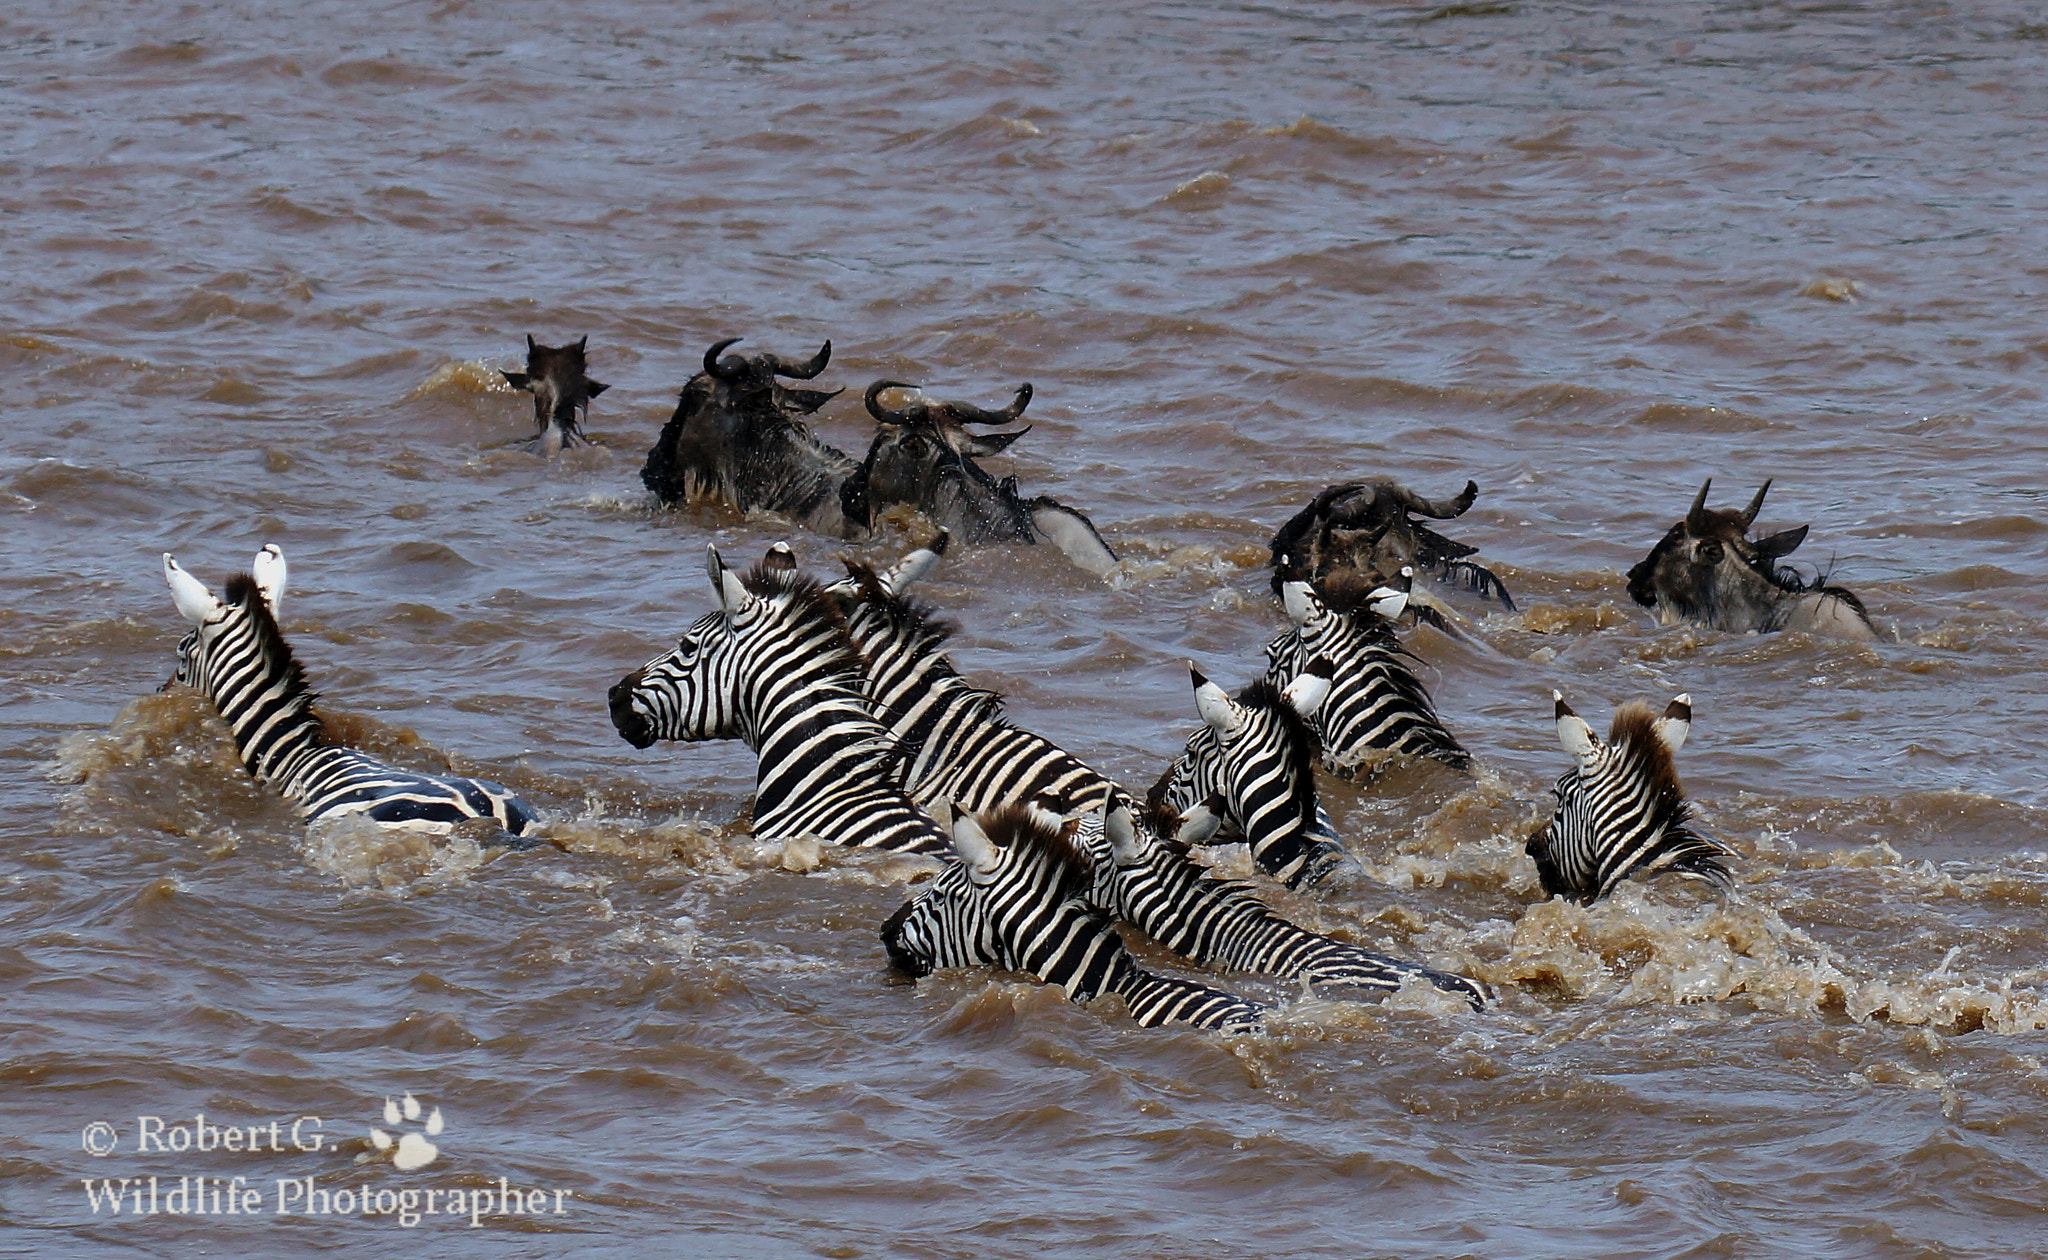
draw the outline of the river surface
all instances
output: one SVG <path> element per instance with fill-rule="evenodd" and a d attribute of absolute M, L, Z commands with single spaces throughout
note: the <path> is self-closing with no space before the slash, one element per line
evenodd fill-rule
<path fill-rule="evenodd" d="M 0 397 L 10 421 L 0 461 L 0 1254 L 849 1257 L 2037 1257 L 2048 1255 L 2048 488 L 2042 376 L 2048 369 L 2048 17 L 2034 4 L 1105 4 L 169 3 L 61 0 L 0 15 Z M 738 744 L 626 746 L 606 719 L 605 688 L 711 607 L 704 543 L 745 564 L 784 537 L 821 570 L 847 548 L 770 517 L 652 505 L 638 467 L 707 345 L 726 337 L 791 358 L 834 343 L 819 431 L 857 453 L 872 434 L 858 396 L 884 376 L 992 407 L 1032 381 L 1031 433 L 989 467 L 1087 511 L 1123 560 L 1105 580 L 1028 547 L 951 554 L 923 593 L 959 624 L 954 659 L 1031 727 L 1142 790 L 1195 726 L 1185 661 L 1236 687 L 1283 623 L 1262 568 L 1271 531 L 1326 483 L 1385 474 L 1436 497 L 1479 483 L 1472 512 L 1444 527 L 1507 581 L 1517 614 L 1449 593 L 1469 633 L 1412 637 L 1446 723 L 1480 758 L 1477 778 L 1415 765 L 1324 789 L 1334 820 L 1380 886 L 1344 896 L 1267 891 L 1285 912 L 1322 929 L 1488 980 L 1502 1000 L 1484 1015 L 1413 992 L 1373 1006 L 1307 1000 L 1261 980 L 1226 980 L 1285 1008 L 1267 1036 L 1138 1029 L 1114 1000 L 1079 1007 L 1015 976 L 963 970 L 892 986 L 875 931 L 926 863 L 751 840 L 752 755 Z M 498 777 L 544 809 L 557 847 L 515 854 L 299 821 L 251 784 L 202 698 L 159 693 L 180 633 L 159 553 L 218 586 L 270 541 L 293 565 L 283 621 L 336 729 L 393 760 Z M 1552 687 L 1603 729 L 1616 704 L 1691 693 L 1697 717 L 1678 764 L 1705 826 L 1739 855 L 1725 903 L 1683 883 L 1633 885 L 1591 910 L 1544 901 L 1523 847 L 1565 762 L 1549 719 Z M 1721 507 L 1775 478 L 1758 527 L 1813 526 L 1799 559 L 1859 592 L 1886 633 L 1878 645 L 1656 626 L 1621 578 L 1711 478 Z M 593 448 L 530 454 L 531 402 L 503 384 L 527 337 L 590 341 Z M 402 1173 L 372 1139 L 438 1127 L 433 1163 Z M 892 559 L 929 530 L 903 515 L 856 553 Z"/>

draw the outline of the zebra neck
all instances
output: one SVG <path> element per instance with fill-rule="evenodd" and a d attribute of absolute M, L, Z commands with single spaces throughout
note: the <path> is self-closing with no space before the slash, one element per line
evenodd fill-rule
<path fill-rule="evenodd" d="M 302 691 L 294 693 L 284 678 L 273 678 L 262 684 L 212 696 L 216 707 L 230 728 L 241 761 L 255 780 L 297 800 L 301 795 L 293 787 L 328 748 L 323 721 L 310 708 L 312 697 Z"/>

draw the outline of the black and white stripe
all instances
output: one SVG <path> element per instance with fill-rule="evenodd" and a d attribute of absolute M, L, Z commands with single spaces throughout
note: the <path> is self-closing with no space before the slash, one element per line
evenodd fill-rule
<path fill-rule="evenodd" d="M 1214 800 L 1185 812 L 1174 839 L 1164 840 L 1156 833 L 1163 815 L 1149 815 L 1150 826 L 1138 826 L 1127 809 L 1114 808 L 1100 824 L 1113 857 L 1108 870 L 1098 868 L 1093 900 L 1128 922 L 1154 924 L 1150 932 L 1159 944 L 1181 956 L 1230 969 L 1308 982 L 1321 996 L 1346 997 L 1396 990 L 1408 976 L 1418 977 L 1483 1009 L 1489 995 L 1477 981 L 1395 958 L 1313 932 L 1279 916 L 1242 885 L 1220 878 L 1187 855 L 1188 844 L 1208 842 L 1220 820 Z"/>
<path fill-rule="evenodd" d="M 902 791 L 901 756 L 888 730 L 875 720 L 860 692 L 859 658 L 836 611 L 815 582 L 797 573 L 787 548 L 778 547 L 744 579 L 726 567 L 714 547 L 707 549 L 708 570 L 723 607 L 693 622 L 676 648 L 627 675 L 609 691 L 610 714 L 623 739 L 642 749 L 659 740 L 741 739 L 759 755 L 753 833 L 765 841 L 806 837 L 849 846 L 942 854 L 950 851 L 944 831 Z"/>
<path fill-rule="evenodd" d="M 1325 769 L 1344 777 L 1352 777 L 1374 749 L 1427 757 L 1461 768 L 1469 767 L 1471 757 L 1439 721 L 1431 698 L 1409 664 L 1416 658 L 1398 643 L 1392 620 L 1407 606 L 1406 592 L 1380 587 L 1350 611 L 1330 607 L 1306 582 L 1290 581 L 1282 586 L 1283 603 L 1295 627 L 1269 643 L 1267 679 L 1283 687 L 1318 657 L 1326 657 L 1334 667 L 1332 690 L 1316 715 Z"/>
<path fill-rule="evenodd" d="M 179 644 L 179 666 L 172 682 L 191 685 L 209 697 L 229 727 L 244 765 L 258 782 L 290 799 L 308 821 L 359 814 L 381 825 L 440 833 L 470 819 L 490 819 L 513 836 L 522 836 L 537 822 L 534 810 L 503 786 L 487 780 L 425 774 L 391 766 L 359 751 L 329 744 L 300 666 L 276 623 L 275 610 L 287 576 L 283 554 L 273 544 L 258 554 L 250 574 L 233 577 L 219 598 L 165 553 L 164 573 L 178 609 L 195 628 Z"/>
<path fill-rule="evenodd" d="M 1252 683 L 1234 700 L 1190 665 L 1197 707 L 1204 722 L 1148 794 L 1148 806 L 1178 815 L 1212 799 L 1220 802 L 1221 839 L 1244 841 L 1261 867 L 1292 889 L 1318 883 L 1340 869 L 1357 867 L 1337 838 L 1316 791 L 1314 769 L 1319 746 L 1311 722 L 1331 691 L 1333 670 L 1328 658 L 1318 657 L 1282 687 L 1265 678 Z"/>
<path fill-rule="evenodd" d="M 1722 891 L 1732 882 L 1722 859 L 1733 855 L 1724 845 L 1691 829 L 1689 807 L 1674 769 L 1673 756 L 1687 738 L 1691 719 L 1690 696 L 1676 696 L 1661 716 L 1637 701 L 1619 708 L 1606 743 L 1553 691 L 1559 742 L 1576 763 L 1553 785 L 1558 807 L 1549 823 L 1528 841 L 1525 849 L 1536 862 L 1545 892 L 1587 905 L 1607 895 L 1625 878 L 1647 878 L 1669 871 L 1704 879 Z"/>
<path fill-rule="evenodd" d="M 1060 987 L 1070 1000 L 1086 1000 L 1110 993 L 1121 995 L 1138 1024 L 1149 1027 L 1178 1022 L 1234 1033 L 1259 1031 L 1268 1008 L 1260 1003 L 1186 980 L 1145 972 L 1132 959 L 1105 913 L 1084 899 L 1093 877 L 1093 860 L 1072 841 L 1072 823 L 1063 831 L 1044 816 L 1024 809 L 1007 809 L 988 816 L 986 831 L 973 815 L 962 812 L 955 821 L 954 845 L 961 859 L 924 886 L 884 924 L 880 934 L 894 966 L 917 978 L 938 968 L 989 965 L 1020 972 Z"/>

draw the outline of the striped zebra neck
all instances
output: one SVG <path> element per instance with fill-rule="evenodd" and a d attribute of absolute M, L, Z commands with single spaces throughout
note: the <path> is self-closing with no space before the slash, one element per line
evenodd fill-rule
<path fill-rule="evenodd" d="M 1199 964 L 1308 982 L 1323 996 L 1340 996 L 1386 992 L 1398 988 L 1408 976 L 1418 976 L 1482 1009 L 1488 997 L 1478 982 L 1326 937 L 1282 917 L 1244 885 L 1221 878 L 1191 858 L 1183 844 L 1161 838 L 1154 829 L 1163 816 L 1153 812 L 1133 834 L 1137 842 L 1133 850 L 1117 849 L 1107 869 L 1098 871 L 1098 901 L 1168 950 Z"/>
<path fill-rule="evenodd" d="M 1722 859 L 1730 854 L 1726 847 L 1692 829 L 1690 808 L 1677 776 L 1671 751 L 1655 733 L 1656 712 L 1633 701 L 1617 711 L 1608 741 L 1591 748 L 1552 788 L 1558 804 L 1552 819 L 1527 842 L 1526 850 L 1535 861 L 1545 893 L 1588 905 L 1606 896 L 1626 878 L 1650 878 L 1667 871 L 1693 875 L 1724 889 L 1732 882 Z"/>
<path fill-rule="evenodd" d="M 1431 697 L 1412 669 L 1413 654 L 1400 644 L 1391 624 L 1366 608 L 1347 614 L 1319 607 L 1308 621 L 1274 638 L 1267 647 L 1267 680 L 1283 686 L 1318 656 L 1328 657 L 1336 668 L 1331 693 L 1323 702 L 1314 723 L 1322 742 L 1322 762 L 1330 772 L 1349 778 L 1369 751 L 1382 750 L 1432 758 L 1461 769 L 1469 766 L 1472 758 L 1440 722 Z"/>
<path fill-rule="evenodd" d="M 228 725 L 242 763 L 255 780 L 302 804 L 306 798 L 304 779 L 330 751 L 323 722 L 311 707 L 316 695 L 307 686 L 303 667 L 293 654 L 254 578 L 244 573 L 228 580 L 221 599 L 227 611 L 220 621 L 201 627 L 179 676 L 206 694 Z"/>

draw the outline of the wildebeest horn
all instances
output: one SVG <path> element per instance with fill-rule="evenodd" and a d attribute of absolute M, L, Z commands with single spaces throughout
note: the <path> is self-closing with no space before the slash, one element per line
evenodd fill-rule
<path fill-rule="evenodd" d="M 770 355 L 772 370 L 775 374 L 798 379 L 811 379 L 816 377 L 825 367 L 829 361 L 831 350 L 831 343 L 828 338 L 814 357 L 802 365 L 785 365 Z"/>
<path fill-rule="evenodd" d="M 1711 485 L 1711 477 L 1704 482 L 1687 514 L 1686 525 L 1696 532 L 1707 530 L 1708 526 L 1705 504 Z"/>
<path fill-rule="evenodd" d="M 1767 479 L 1758 490 L 1741 517 L 1743 526 L 1747 529 L 1753 522 L 1761 508 L 1766 494 L 1772 483 L 1772 479 Z"/>
<path fill-rule="evenodd" d="M 711 346 L 704 355 L 703 364 L 705 372 L 716 380 L 729 383 L 736 379 L 736 375 L 720 370 L 719 357 L 726 348 L 744 339 L 742 338 L 731 338 L 719 342 Z"/>
<path fill-rule="evenodd" d="M 1403 488 L 1402 494 L 1410 511 L 1435 519 L 1452 519 L 1461 515 L 1471 507 L 1476 498 L 1478 490 L 1476 482 L 1468 480 L 1467 484 L 1447 508 Z"/>
<path fill-rule="evenodd" d="M 1033 388 L 1028 381 L 1018 387 L 1014 400 L 1009 406 L 998 411 L 990 411 L 964 404 L 948 404 L 961 422 L 992 425 L 1010 423 L 1019 418 L 1033 397 Z"/>
<path fill-rule="evenodd" d="M 890 389 L 916 389 L 917 387 L 899 381 L 883 380 L 872 384 L 865 393 L 865 405 L 871 416 L 882 423 L 900 426 L 911 423 L 914 417 L 908 411 L 902 412 L 891 411 L 880 404 L 878 398 L 883 391 Z"/>

